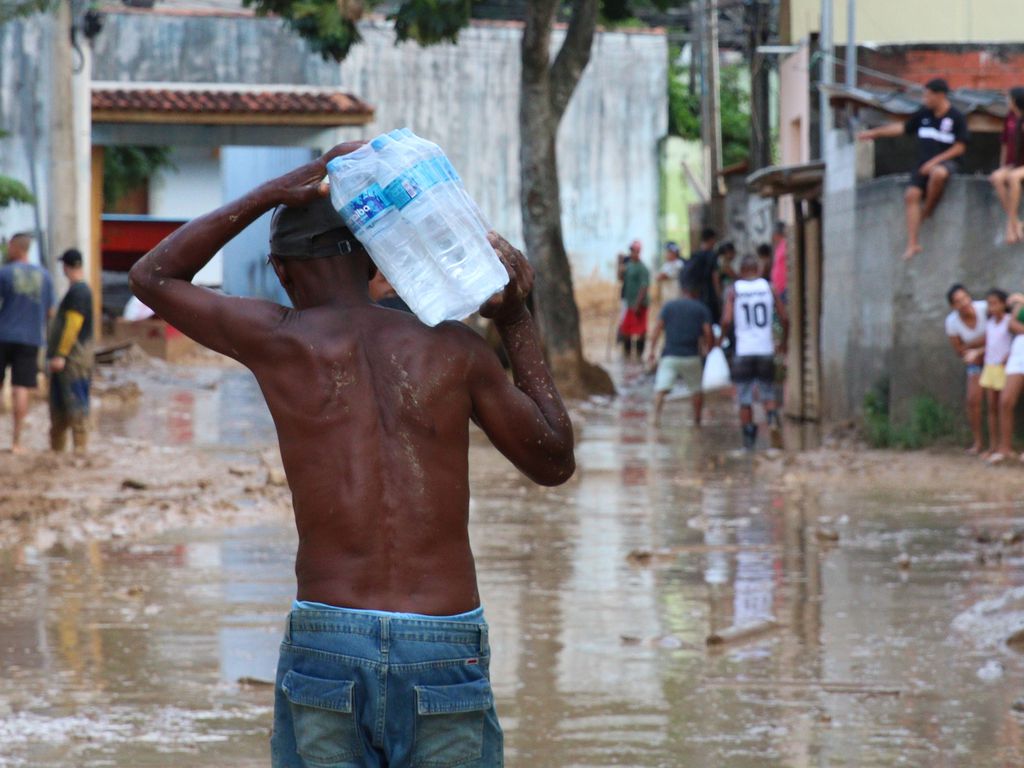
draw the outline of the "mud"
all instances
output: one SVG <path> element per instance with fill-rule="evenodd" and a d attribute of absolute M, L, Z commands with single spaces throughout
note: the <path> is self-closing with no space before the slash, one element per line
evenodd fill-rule
<path fill-rule="evenodd" d="M 539 489 L 518 475 L 475 433 L 471 450 L 472 534 L 494 649 L 493 682 L 507 738 L 507 765 L 546 768 L 574 766 L 1003 766 L 1024 764 L 1021 717 L 1010 706 L 1023 692 L 1024 658 L 1006 642 L 1024 629 L 1021 476 L 1006 468 L 990 470 L 957 453 L 872 453 L 849 446 L 749 457 L 741 454 L 733 407 L 726 397 L 712 400 L 703 429 L 689 427 L 687 403 L 669 403 L 660 431 L 649 425 L 649 387 L 640 371 L 618 371 L 622 397 L 581 404 L 574 420 L 581 428 L 577 476 L 563 488 Z M 277 643 L 294 586 L 290 563 L 295 544 L 268 416 L 249 375 L 228 364 L 123 368 L 114 382 L 138 384 L 139 398 L 97 409 L 101 436 L 88 459 L 2 456 L 0 580 L 0 766 L 266 766 Z M 35 409 L 32 429 L 45 426 L 45 412 Z M 706 645 L 714 634 L 728 638 L 719 648 Z"/>

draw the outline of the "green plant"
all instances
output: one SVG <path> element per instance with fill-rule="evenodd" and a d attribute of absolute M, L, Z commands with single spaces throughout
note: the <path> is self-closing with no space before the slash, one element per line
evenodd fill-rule
<path fill-rule="evenodd" d="M 160 170 L 173 167 L 170 148 L 160 147 L 111 146 L 107 148 L 104 154 L 104 169 L 103 186 L 104 208 L 111 208 L 126 195 L 138 189 Z"/>
<path fill-rule="evenodd" d="M 918 396 L 911 399 L 909 418 L 905 423 L 894 423 L 891 419 L 888 381 L 878 382 L 865 396 L 863 430 L 866 441 L 874 448 L 893 448 L 905 450 L 914 450 L 946 441 L 958 434 L 957 420 L 953 412 L 930 396 Z"/>
<path fill-rule="evenodd" d="M 18 203 L 27 204 L 31 204 L 35 202 L 35 198 L 27 188 L 20 182 L 12 178 L 5 176 L 0 176 L 0 209 L 5 208 L 12 204 Z"/>
<path fill-rule="evenodd" d="M 720 105 L 723 157 L 723 164 L 731 165 L 742 161 L 748 157 L 750 134 L 750 104 L 749 93 L 743 82 L 744 69 L 740 66 L 729 66 L 721 68 L 720 79 Z M 688 139 L 700 140 L 701 136 L 701 102 L 699 92 L 691 93 L 687 81 L 689 74 L 687 68 L 673 64 L 669 80 L 669 133 Z"/>
<path fill-rule="evenodd" d="M 57 0 L 0 0 L 0 23 L 19 18 L 32 15 L 36 13 L 49 11 L 54 9 L 57 4 Z"/>

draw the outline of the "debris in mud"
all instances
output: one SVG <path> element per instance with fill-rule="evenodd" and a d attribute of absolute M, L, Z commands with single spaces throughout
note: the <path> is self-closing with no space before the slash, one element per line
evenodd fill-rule
<path fill-rule="evenodd" d="M 821 525 L 814 528 L 814 534 L 816 539 L 821 542 L 835 543 L 839 541 L 840 537 L 839 533 L 836 529 L 829 526 Z"/>
<path fill-rule="evenodd" d="M 742 642 L 753 639 L 779 628 L 782 625 L 773 618 L 767 618 L 760 621 L 738 626 L 731 626 L 708 635 L 706 639 L 707 646 L 713 647 Z"/>
<path fill-rule="evenodd" d="M 149 484 L 141 480 L 133 478 L 127 478 L 122 481 L 121 486 L 121 490 L 146 490 L 149 486 Z"/>
<path fill-rule="evenodd" d="M 687 643 L 677 636 L 671 634 L 647 638 L 631 635 L 620 635 L 620 640 L 623 646 L 637 646 L 654 647 L 669 650 L 677 650 L 683 648 L 695 648 L 692 644 Z"/>
<path fill-rule="evenodd" d="M 989 660 L 977 670 L 977 677 L 984 682 L 991 682 L 999 679 L 1003 676 L 1004 670 L 1003 664 L 996 660 Z"/>
<path fill-rule="evenodd" d="M 247 687 L 270 687 L 275 685 L 275 681 L 248 676 L 245 676 L 238 678 L 237 682 L 240 686 Z"/>
<path fill-rule="evenodd" d="M 901 570 L 907 570 L 911 567 L 912 561 L 911 556 L 906 552 L 902 552 L 895 558 L 895 562 Z"/>

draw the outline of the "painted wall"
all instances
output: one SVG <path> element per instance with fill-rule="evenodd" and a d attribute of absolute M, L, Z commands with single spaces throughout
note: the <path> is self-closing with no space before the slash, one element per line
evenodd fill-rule
<path fill-rule="evenodd" d="M 892 43 L 909 42 L 1011 42 L 1024 40 L 1024 19 L 1019 0 L 895 0 L 856 0 L 855 32 L 858 42 Z M 821 0 L 786 0 L 789 7 L 789 40 L 795 43 L 820 29 Z M 833 0 L 834 40 L 838 43 L 846 41 L 847 0 Z"/>
<path fill-rule="evenodd" d="M 521 26 L 514 24 L 475 24 L 461 33 L 459 44 L 421 48 L 412 43 L 396 46 L 389 23 L 369 20 L 360 27 L 364 40 L 341 66 L 325 63 L 276 20 L 231 16 L 164 15 L 153 13 L 107 13 L 105 29 L 97 41 L 94 74 L 95 80 L 336 84 L 362 96 L 377 108 L 376 118 L 364 136 L 406 125 L 443 146 L 492 224 L 515 242 L 521 242 L 517 121 L 519 92 Z M 577 274 L 612 273 L 612 254 L 635 236 L 653 244 L 658 239 L 659 185 L 658 140 L 667 132 L 667 43 L 664 34 L 645 32 L 601 33 L 595 41 L 591 60 L 561 125 L 558 147 L 565 240 Z"/>
<path fill-rule="evenodd" d="M 810 62 L 809 47 L 803 44 L 797 52 L 781 59 L 779 66 L 779 138 L 780 158 L 782 165 L 809 163 L 811 159 L 810 132 L 811 114 L 808 94 L 810 93 Z"/>
<path fill-rule="evenodd" d="M 38 202 L 38 225 L 44 240 L 48 239 L 48 208 L 47 203 L 48 157 L 50 150 L 48 131 L 50 116 L 50 75 L 48 63 L 52 57 L 50 43 L 52 22 L 49 16 L 39 15 L 26 20 L 10 21 L 0 25 L 0 128 L 11 135 L 0 139 L 0 174 L 14 178 L 35 191 Z M 0 237 L 7 238 L 19 231 L 37 232 L 36 212 L 31 205 L 19 204 L 0 210 Z M 39 243 L 34 243 L 31 256 L 37 263 L 40 255 Z"/>
<path fill-rule="evenodd" d="M 905 416 L 911 397 L 927 394 L 958 410 L 963 407 L 963 367 L 950 350 L 942 325 L 949 310 L 944 293 L 955 282 L 963 282 L 979 299 L 990 286 L 1019 291 L 1024 285 L 1024 246 L 1000 245 L 1004 215 L 988 181 L 982 176 L 954 176 L 935 215 L 921 229 L 924 252 L 907 264 L 900 257 L 905 241 L 902 195 L 908 177 L 903 174 L 857 182 L 857 147 L 835 132 L 826 176 L 822 334 L 823 404 L 826 421 L 846 419 L 861 413 L 864 396 L 880 379 L 889 378 L 894 414 Z"/>
<path fill-rule="evenodd" d="M 149 212 L 154 218 L 191 219 L 217 208 L 227 199 L 222 188 L 221 151 L 216 147 L 174 147 L 171 156 L 172 168 L 168 168 L 150 181 L 149 196 Z M 195 283 L 220 286 L 223 281 L 223 253 L 219 252 L 196 276 Z"/>

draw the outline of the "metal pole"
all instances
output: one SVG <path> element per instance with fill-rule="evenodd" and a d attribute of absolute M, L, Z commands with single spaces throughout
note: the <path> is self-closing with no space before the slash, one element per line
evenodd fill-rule
<path fill-rule="evenodd" d="M 821 74 L 819 82 L 823 85 L 830 85 L 834 82 L 833 47 L 833 5 L 832 0 L 822 0 L 821 9 L 821 28 L 819 38 L 820 70 Z M 828 96 L 823 90 L 819 89 L 819 159 L 825 159 L 825 150 L 831 119 L 831 113 Z"/>
<path fill-rule="evenodd" d="M 708 67 L 710 82 L 710 91 L 708 103 L 711 115 L 711 137 L 712 195 L 724 193 L 720 176 L 723 163 L 720 105 L 719 48 L 718 0 L 710 0 Z"/>
<path fill-rule="evenodd" d="M 850 88 L 855 88 L 857 84 L 857 53 L 856 30 L 856 0 L 847 0 L 847 38 L 845 54 L 845 85 Z"/>

